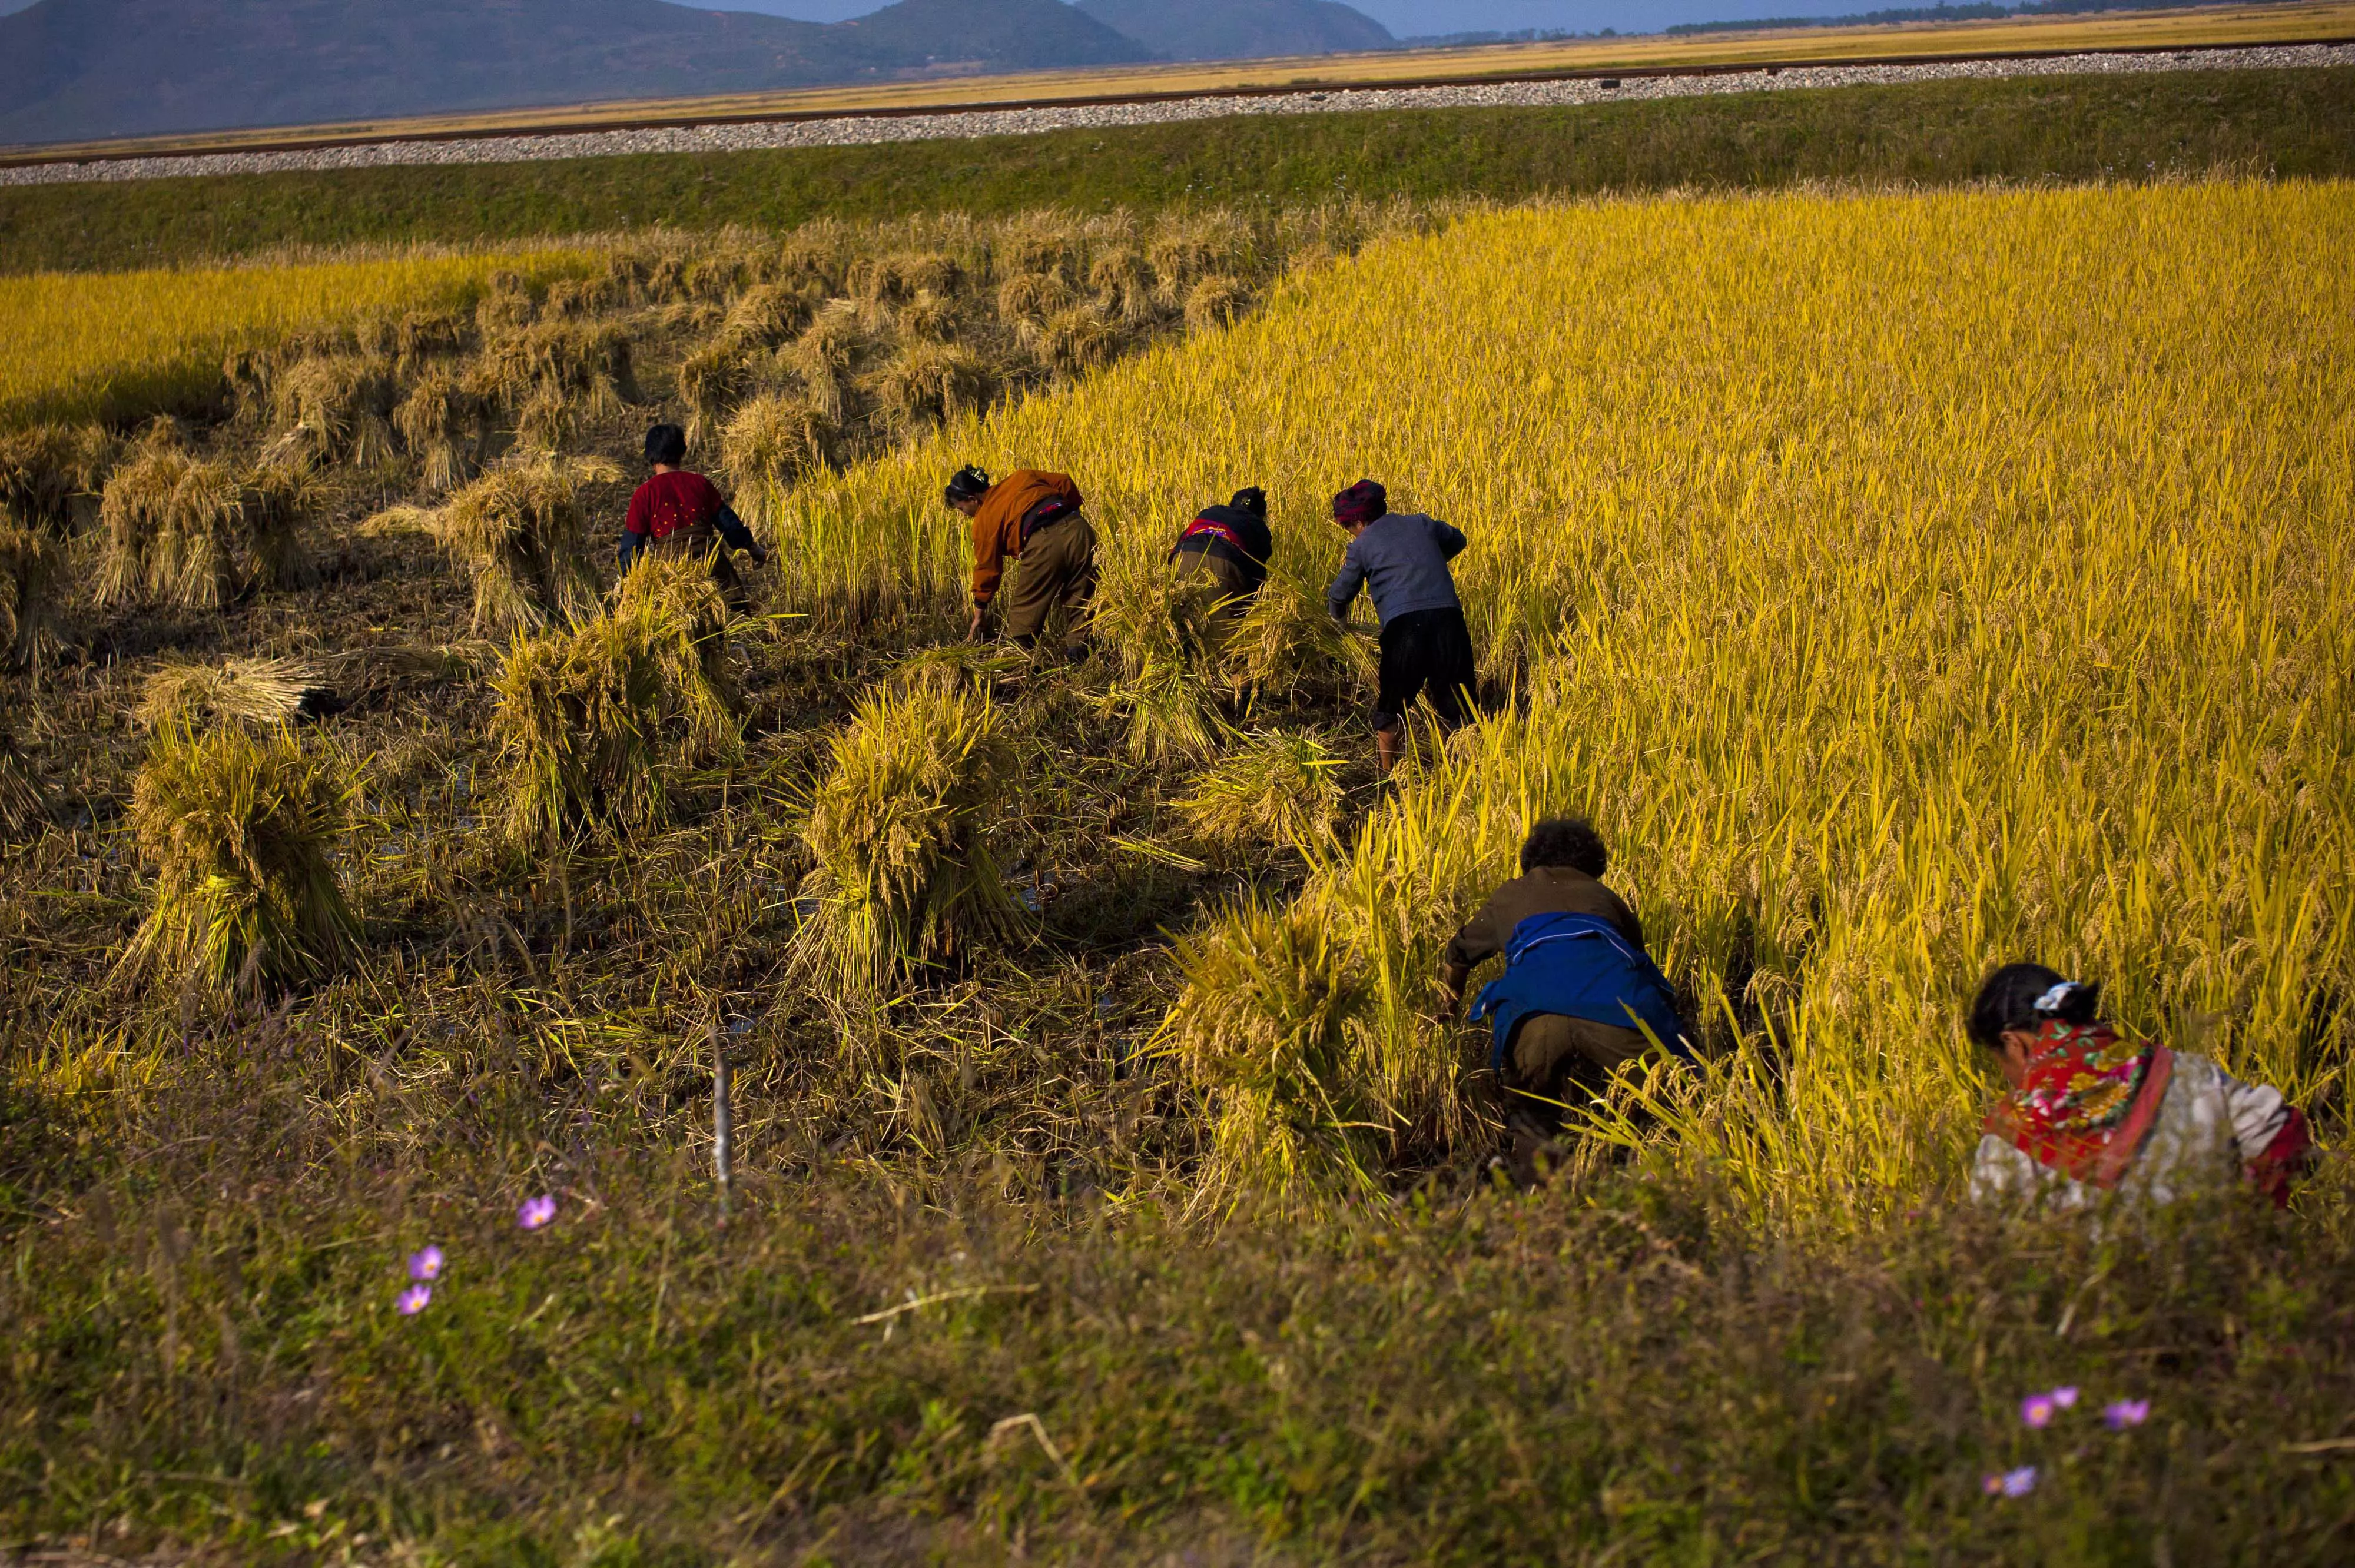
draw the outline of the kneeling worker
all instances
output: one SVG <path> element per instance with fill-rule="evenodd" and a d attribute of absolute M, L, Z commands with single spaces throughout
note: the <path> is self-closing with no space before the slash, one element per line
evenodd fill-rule
<path fill-rule="evenodd" d="M 990 605 L 997 599 L 1007 559 L 1018 558 L 1021 566 L 1004 597 L 1003 630 L 1025 650 L 1034 646 L 1058 606 L 1067 612 L 1068 655 L 1074 662 L 1086 656 L 1087 611 L 1095 586 L 1094 534 L 1081 511 L 1082 496 L 1069 475 L 1022 469 L 994 483 L 985 471 L 968 465 L 951 478 L 943 491 L 944 503 L 971 521 L 974 559 L 968 640 L 981 640 Z"/>
<path fill-rule="evenodd" d="M 1551 819 L 1535 824 L 1520 851 L 1522 875 L 1503 885 L 1450 941 L 1444 952 L 1438 1021 L 1452 1022 L 1471 971 L 1491 957 L 1504 956 L 1506 969 L 1481 992 L 1471 1016 L 1490 1018 L 1494 1039 L 1492 1058 L 1519 1173 L 1549 1145 L 1573 1087 L 1598 1087 L 1604 1075 L 1650 1046 L 1640 1023 L 1676 1056 L 1691 1060 L 1669 985 L 1648 954 L 1639 917 L 1601 880 L 1608 866 L 1608 853 L 1590 823 L 1581 819 Z"/>
<path fill-rule="evenodd" d="M 1213 641 L 1223 636 L 1248 610 L 1266 579 L 1273 546 L 1264 491 L 1255 486 L 1237 491 L 1228 504 L 1206 507 L 1184 530 L 1171 551 L 1178 590 L 1199 600 L 1200 622 Z"/>
<path fill-rule="evenodd" d="M 1378 694 L 1373 714 L 1380 771 L 1386 776 L 1397 762 L 1405 710 L 1424 692 L 1443 725 L 1453 729 L 1470 715 L 1476 681 L 1476 662 L 1448 562 L 1467 545 L 1461 531 L 1424 514 L 1389 513 L 1383 486 L 1363 479 L 1333 499 L 1333 519 L 1352 536 L 1340 570 L 1328 590 L 1328 607 L 1336 620 L 1346 622 L 1360 586 L 1367 588 L 1377 611 L 1380 653 Z"/>
<path fill-rule="evenodd" d="M 657 424 L 645 434 L 645 453 L 654 473 L 635 490 L 628 508 L 620 550 L 620 565 L 625 572 L 641 553 L 711 557 L 715 580 L 733 597 L 741 587 L 725 552 L 741 549 L 758 564 L 766 564 L 767 553 L 707 477 L 682 468 L 687 448 L 682 428 L 673 424 Z"/>

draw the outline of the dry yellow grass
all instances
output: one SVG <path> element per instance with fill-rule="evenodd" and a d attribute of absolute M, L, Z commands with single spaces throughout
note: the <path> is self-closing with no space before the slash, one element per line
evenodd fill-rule
<path fill-rule="evenodd" d="M 2228 1065 L 2310 1098 L 2342 1072 L 2355 986 L 2355 810 L 2345 787 L 2355 631 L 2339 601 L 2355 560 L 2355 187 L 2339 184 L 1638 202 L 1478 217 L 1285 285 L 1263 315 L 1121 365 L 1065 397 L 1037 398 L 838 480 L 805 482 L 787 509 L 864 534 L 861 560 L 947 618 L 957 602 L 965 546 L 936 488 L 955 461 L 1053 466 L 1079 475 L 1105 538 L 1167 537 L 1194 505 L 1249 480 L 1268 486 L 1278 538 L 1338 558 L 1324 497 L 1365 471 L 1472 535 L 1459 571 L 1487 673 L 1536 698 L 1433 757 L 1301 901 L 1340 935 L 1327 983 L 1369 999 L 1353 1019 L 1348 1104 L 1375 1104 L 1404 1146 L 1446 1145 L 1465 1130 L 1450 1104 L 1466 1046 L 1422 1022 L 1438 943 L 1508 863 L 1523 824 L 1546 810 L 1594 814 L 1663 959 L 1732 1054 L 1676 1146 L 1757 1208 L 1867 1219 L 1954 1178 L 1982 1086 L 1959 1016 L 1987 967 L 2027 955 L 2106 982 L 2126 1023 L 2156 1031 L 2213 1016 Z"/>
<path fill-rule="evenodd" d="M 45 273 L 0 279 L 0 317 L 12 324 L 10 353 L 0 363 L 0 426 L 46 418 L 101 418 L 202 401 L 218 387 L 224 353 L 267 346 L 292 334 L 378 311 L 444 309 L 470 302 L 502 268 L 541 278 L 589 269 L 591 258 L 565 250 L 504 254 L 430 255 L 300 264 L 91 274 Z"/>

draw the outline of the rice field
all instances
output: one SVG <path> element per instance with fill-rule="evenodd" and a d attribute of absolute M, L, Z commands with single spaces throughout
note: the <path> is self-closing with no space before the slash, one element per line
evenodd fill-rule
<path fill-rule="evenodd" d="M 541 283 L 586 268 L 587 260 L 575 251 L 521 249 L 477 254 L 423 254 L 267 265 L 208 267 L 91 274 L 45 272 L 0 277 L 0 313 L 12 325 L 12 350 L 0 372 L 0 421 L 124 418 L 155 408 L 176 409 L 202 405 L 214 389 L 223 356 L 232 349 L 266 350 L 309 329 L 347 325 L 356 316 L 470 307 L 496 271 L 514 270 Z"/>
<path fill-rule="evenodd" d="M 64 605 L 53 634 L 81 649 L 12 686 L 0 1205 L 19 1242 L 0 1293 L 20 1344 L 0 1371 L 0 1537 L 129 1556 L 154 1547 L 366 1562 L 1442 1561 L 2337 1561 L 2347 1543 L 2355 1248 L 2342 1140 L 2355 958 L 2355 636 L 2339 605 L 2355 557 L 2355 185 L 2222 182 L 2135 187 L 1674 197 L 1266 227 L 1240 256 L 1216 221 L 1148 231 L 1042 217 L 954 246 L 837 240 L 825 290 L 795 294 L 811 236 L 736 248 L 666 299 L 625 253 L 574 295 L 482 304 L 481 345 L 396 371 L 447 408 L 520 332 L 620 334 L 462 411 L 392 421 L 406 449 L 368 461 L 255 397 L 215 429 L 127 440 L 117 472 L 201 445 L 227 487 L 274 442 L 317 464 L 304 577 L 263 575 L 215 605 Z M 2201 1212 L 2176 1227 L 2073 1228 L 1974 1210 L 1961 1180 L 1992 1079 L 1961 1027 L 1980 975 L 2025 956 L 2106 984 L 2116 1017 L 2282 1088 L 2313 1113 L 2327 1157 L 2290 1213 Z M 1484 1036 L 1432 1021 L 1441 945 L 1511 864 L 1529 822 L 1590 814 L 1704 1046 L 1696 1077 L 1639 1067 L 1580 1111 L 1572 1166 L 1529 1193 L 1494 1181 Z M 1372 779 L 1365 638 L 1324 618 L 1331 493 L 1363 474 L 1471 536 L 1458 563 L 1488 715 Z M 1072 472 L 1103 542 L 1096 655 L 1072 669 L 962 644 L 967 535 L 938 489 L 963 462 Z M 628 462 L 638 424 L 699 412 L 734 502 L 773 547 L 741 615 L 677 569 L 611 588 L 615 484 L 504 507 L 505 489 Z M 1278 543 L 1269 589 L 1213 657 L 1199 655 L 1163 554 L 1197 506 L 1263 484 Z M 912 406 L 893 366 L 942 340 L 1027 355 L 989 397 Z M 1072 357 L 1133 297 L 1144 319 L 1097 367 Z M 1248 309 L 1188 312 L 1202 281 L 1248 276 Z"/>

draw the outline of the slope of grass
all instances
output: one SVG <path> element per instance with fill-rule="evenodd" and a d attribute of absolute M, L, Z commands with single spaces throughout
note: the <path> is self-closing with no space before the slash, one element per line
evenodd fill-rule
<path fill-rule="evenodd" d="M 738 154 L 645 155 L 527 164 L 389 168 L 0 189 L 0 271 L 170 265 L 249 253 L 276 245 L 495 240 L 658 225 L 790 227 L 814 217 L 878 217 L 933 209 L 995 215 L 1056 201 L 1082 210 L 1356 196 L 1518 198 L 1613 190 L 1774 185 L 1806 180 L 2130 179 L 2232 167 L 2293 177 L 2355 175 L 2355 69 L 1942 82 L 1551 110 L 1454 110 L 1356 115 L 1258 118 L 1020 137 Z"/>

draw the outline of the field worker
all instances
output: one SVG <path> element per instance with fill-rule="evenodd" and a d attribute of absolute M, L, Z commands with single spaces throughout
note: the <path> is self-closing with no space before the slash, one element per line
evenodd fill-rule
<path fill-rule="evenodd" d="M 683 429 L 676 424 L 656 424 L 645 434 L 645 453 L 653 475 L 637 488 L 629 504 L 620 548 L 620 567 L 626 572 L 641 553 L 709 557 L 715 581 L 739 612 L 748 608 L 742 586 L 729 558 L 728 550 L 743 550 L 758 564 L 766 564 L 768 555 L 706 476 L 685 470 L 686 440 Z"/>
<path fill-rule="evenodd" d="M 1273 547 L 1264 491 L 1255 486 L 1237 491 L 1227 504 L 1208 506 L 1183 530 L 1171 552 L 1178 591 L 1193 599 L 1199 607 L 1200 624 L 1213 640 L 1222 637 L 1248 610 L 1266 579 Z"/>
<path fill-rule="evenodd" d="M 1646 950 L 1641 921 L 1601 879 L 1608 869 L 1608 852 L 1591 824 L 1582 819 L 1548 819 L 1532 826 L 1520 851 L 1521 875 L 1502 885 L 1444 948 L 1436 1022 L 1452 1022 L 1472 970 L 1491 958 L 1504 956 L 1507 967 L 1480 992 L 1471 1017 L 1491 1021 L 1491 1061 L 1514 1150 L 1513 1170 L 1526 1181 L 1537 1158 L 1549 1151 L 1572 1091 L 1598 1089 L 1605 1074 L 1650 1048 L 1643 1025 L 1674 1055 L 1691 1060 L 1671 989 Z"/>
<path fill-rule="evenodd" d="M 2100 1018 L 2099 987 L 2074 982 L 2039 964 L 2019 963 L 1998 969 L 1983 983 L 1971 1012 L 1967 1032 L 1994 1059 L 2009 1088 L 1987 1117 L 1972 1174 L 1971 1195 L 1979 1202 L 2035 1197 L 2069 1210 L 2094 1206 L 2108 1192 L 2152 1205 L 2243 1181 L 2279 1207 L 2286 1203 L 2291 1181 L 2309 1162 L 2313 1147 L 2305 1116 L 2273 1087 L 2241 1084 L 2207 1059 L 2127 1036 Z"/>
<path fill-rule="evenodd" d="M 1328 590 L 1328 606 L 1337 620 L 1346 622 L 1360 586 L 1369 589 L 1380 623 L 1380 675 L 1373 716 L 1380 771 L 1386 776 L 1396 764 L 1405 711 L 1423 693 L 1443 724 L 1452 728 L 1467 716 L 1476 682 L 1476 662 L 1448 563 L 1467 543 L 1462 532 L 1423 514 L 1388 513 L 1385 488 L 1371 480 L 1361 480 L 1333 498 L 1333 519 L 1352 536 L 1340 570 Z"/>
<path fill-rule="evenodd" d="M 998 600 L 1006 559 L 1018 557 L 1020 565 L 1011 587 L 1003 593 L 1002 631 L 1026 651 L 1034 646 L 1058 606 L 1067 613 L 1068 656 L 1074 663 L 1086 656 L 1086 616 L 1096 581 L 1093 530 L 1081 512 L 1082 496 L 1069 475 L 1022 469 L 994 483 L 984 470 L 969 465 L 953 476 L 943 490 L 945 503 L 971 521 L 974 559 L 968 640 L 980 641 L 991 605 Z"/>

